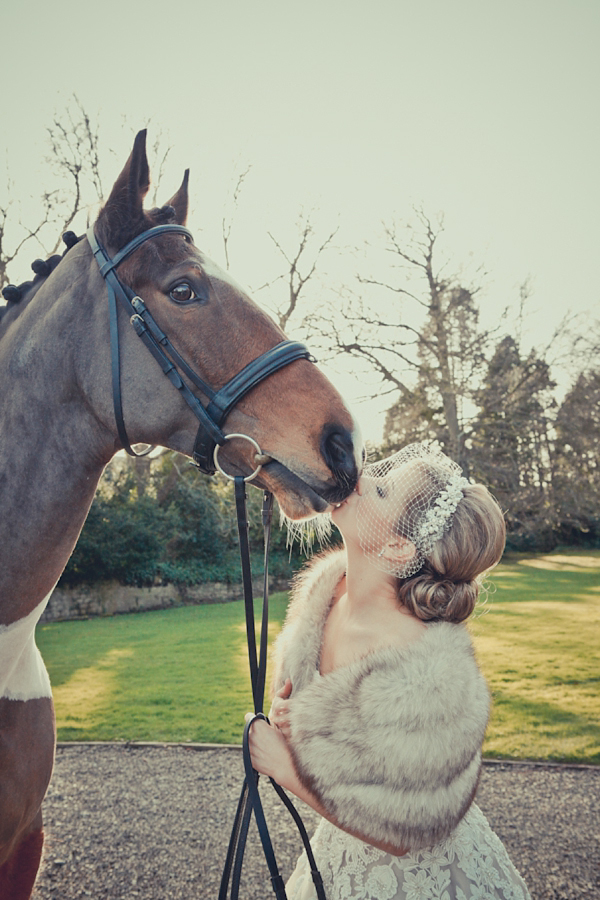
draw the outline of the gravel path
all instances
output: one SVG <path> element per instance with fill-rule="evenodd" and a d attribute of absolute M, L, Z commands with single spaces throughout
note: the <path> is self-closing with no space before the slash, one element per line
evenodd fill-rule
<path fill-rule="evenodd" d="M 198 751 L 180 746 L 146 747 L 107 744 L 62 746 L 58 749 L 54 775 L 45 803 L 46 842 L 44 858 L 33 900 L 119 899 L 140 897 L 146 900 L 216 900 L 226 846 L 242 781 L 242 766 L 240 750 L 223 748 Z M 600 769 L 523 765 L 485 764 L 477 800 L 524 877 L 535 900 L 600 900 Z M 268 784 L 263 791 L 266 813 L 280 868 L 287 878 L 301 849 L 289 816 Z M 272 894 L 254 823 L 250 835 L 240 897 L 244 900 L 268 900 Z M 305 806 L 301 810 L 310 834 L 318 818 Z"/>

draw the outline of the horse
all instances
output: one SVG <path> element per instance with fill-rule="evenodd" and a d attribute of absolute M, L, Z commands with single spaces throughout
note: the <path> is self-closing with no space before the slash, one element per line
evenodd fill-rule
<path fill-rule="evenodd" d="M 86 241 L 65 235 L 65 254 L 32 264 L 36 279 L 18 288 L 4 289 L 7 302 L 0 320 L 0 493 L 2 500 L 0 530 L 0 892 L 3 900 L 30 898 L 43 850 L 42 802 L 53 770 L 56 730 L 49 679 L 34 639 L 34 628 L 75 545 L 106 464 L 120 449 L 143 443 L 167 448 L 198 460 L 205 471 L 212 471 L 207 448 L 218 447 L 219 467 L 244 477 L 260 468 L 254 483 L 274 493 L 284 514 L 295 520 L 310 517 L 343 500 L 355 487 L 362 461 L 362 447 L 356 424 L 340 395 L 303 351 L 287 342 L 282 331 L 234 280 L 197 249 L 185 227 L 188 208 L 188 169 L 178 190 L 165 207 L 145 211 L 143 201 L 151 182 L 145 144 L 146 132 L 142 131 Z M 116 278 L 137 310 L 128 320 L 109 302 Z M 226 394 L 216 425 L 204 412 Z M 115 350 L 108 340 L 113 328 L 120 342 Z M 166 347 L 176 364 L 158 356 Z M 250 440 L 227 439 L 236 433 Z"/>

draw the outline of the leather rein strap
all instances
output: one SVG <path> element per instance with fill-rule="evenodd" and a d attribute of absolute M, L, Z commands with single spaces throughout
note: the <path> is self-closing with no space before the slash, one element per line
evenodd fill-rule
<path fill-rule="evenodd" d="M 147 240 L 165 233 L 180 234 L 193 244 L 191 232 L 182 225 L 168 224 L 152 227 L 136 237 L 111 258 L 96 236 L 93 226 L 87 231 L 87 238 L 106 284 L 108 293 L 113 405 L 119 441 L 130 456 L 139 456 L 131 447 L 124 422 L 121 393 L 118 309 L 117 298 L 125 309 L 136 332 L 158 363 L 164 373 L 181 395 L 199 422 L 193 453 L 194 462 L 203 473 L 212 475 L 216 471 L 213 457 L 215 446 L 225 444 L 226 436 L 221 427 L 232 408 L 256 385 L 281 368 L 298 359 L 313 359 L 305 344 L 294 341 L 283 341 L 265 352 L 247 365 L 218 391 L 213 390 L 189 365 L 177 351 L 157 324 L 141 298 L 118 278 L 115 269 Z M 207 406 L 194 394 L 180 373 L 184 374 L 208 400 Z"/>
<path fill-rule="evenodd" d="M 245 776 L 230 839 L 219 892 L 218 900 L 226 900 L 231 882 L 230 900 L 239 900 L 239 889 L 244 856 L 251 814 L 254 813 L 276 900 L 287 900 L 284 882 L 278 868 L 258 788 L 259 776 L 252 766 L 249 744 L 250 729 L 258 719 L 268 720 L 263 711 L 267 656 L 268 616 L 268 567 L 271 523 L 273 506 L 273 495 L 265 490 L 263 497 L 262 519 L 264 534 L 264 578 L 260 646 L 257 659 L 254 611 L 245 486 L 244 478 L 238 475 L 234 479 L 237 519 L 242 568 L 249 661 L 255 716 L 245 724 L 243 739 L 243 757 Z M 270 783 L 292 816 L 301 836 L 309 862 L 318 900 L 326 900 L 322 879 L 315 862 L 309 838 L 299 813 L 281 786 L 270 777 Z"/>

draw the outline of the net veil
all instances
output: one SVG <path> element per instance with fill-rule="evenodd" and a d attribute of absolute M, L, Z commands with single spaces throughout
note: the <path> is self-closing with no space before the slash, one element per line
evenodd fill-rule
<path fill-rule="evenodd" d="M 464 489 L 470 484 L 462 475 L 460 467 L 439 450 L 435 445 L 411 444 L 390 457 L 366 466 L 360 481 L 360 500 L 357 505 L 356 521 L 360 546 L 373 565 L 389 574 L 404 578 L 417 572 L 435 544 L 450 527 L 456 508 L 464 497 Z"/>

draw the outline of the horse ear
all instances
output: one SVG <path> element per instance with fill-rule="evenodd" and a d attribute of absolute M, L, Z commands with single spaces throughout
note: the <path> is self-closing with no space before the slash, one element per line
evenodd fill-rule
<path fill-rule="evenodd" d="M 143 200 L 148 190 L 150 181 L 149 168 L 146 151 L 146 129 L 137 133 L 131 154 L 115 183 L 107 202 L 101 212 L 97 222 L 102 226 L 102 233 L 105 243 L 117 249 L 125 244 L 140 231 L 140 225 L 144 222 Z"/>
<path fill-rule="evenodd" d="M 173 207 L 176 214 L 175 221 L 181 225 L 185 225 L 187 219 L 188 209 L 188 191 L 189 169 L 186 169 L 182 183 L 180 187 L 173 197 L 168 201 L 167 205 Z"/>

